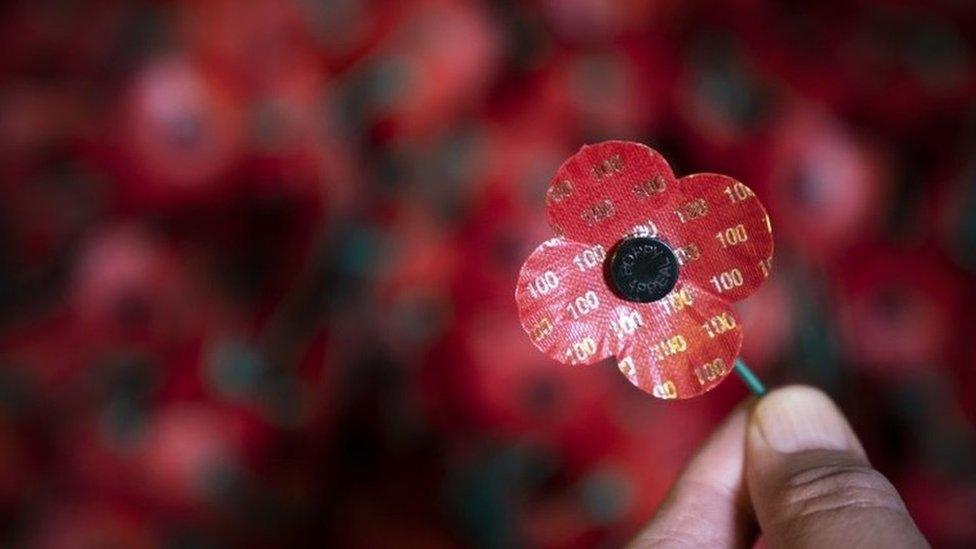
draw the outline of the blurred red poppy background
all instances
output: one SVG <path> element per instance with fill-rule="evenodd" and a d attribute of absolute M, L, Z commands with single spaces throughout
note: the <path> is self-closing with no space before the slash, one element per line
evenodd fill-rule
<path fill-rule="evenodd" d="M 0 9 L 0 545 L 36 547 L 276 546 L 315 542 L 370 547 L 610 547 L 627 541 L 648 517 L 699 442 L 747 392 L 734 378 L 700 398 L 671 403 L 651 398 L 619 375 L 612 361 L 571 369 L 539 354 L 520 328 L 512 292 L 521 262 L 552 233 L 545 220 L 544 192 L 557 167 L 583 144 L 610 139 L 640 141 L 660 151 L 679 174 L 718 171 L 750 184 L 769 210 L 777 243 L 774 273 L 759 293 L 736 306 L 745 324 L 743 356 L 768 383 L 805 382 L 827 389 L 851 418 L 877 467 L 895 482 L 924 533 L 938 546 L 976 545 L 976 195 L 976 8 L 959 0 L 857 0 L 786 3 L 763 0 L 534 0 L 527 2 L 455 0 L 20 0 Z"/>

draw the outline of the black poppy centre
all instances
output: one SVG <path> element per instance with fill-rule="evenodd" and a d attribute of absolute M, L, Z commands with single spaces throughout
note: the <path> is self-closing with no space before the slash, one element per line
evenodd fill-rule
<path fill-rule="evenodd" d="M 615 247 L 608 262 L 606 275 L 611 288 L 619 297 L 632 302 L 647 303 L 656 301 L 666 296 L 676 284 L 679 274 L 679 264 L 676 256 L 669 246 L 662 241 L 649 237 L 632 237 L 621 240 Z"/>

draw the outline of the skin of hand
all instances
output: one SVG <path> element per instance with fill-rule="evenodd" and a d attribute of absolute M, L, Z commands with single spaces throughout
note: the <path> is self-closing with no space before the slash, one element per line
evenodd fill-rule
<path fill-rule="evenodd" d="M 681 475 L 651 521 L 633 541 L 630 547 L 752 547 L 760 532 L 765 545 L 772 548 L 789 547 L 882 547 L 886 549 L 929 547 L 891 483 L 871 466 L 861 444 L 837 406 L 821 391 L 806 386 L 789 386 L 772 391 L 760 399 L 740 405 L 706 442 Z"/>

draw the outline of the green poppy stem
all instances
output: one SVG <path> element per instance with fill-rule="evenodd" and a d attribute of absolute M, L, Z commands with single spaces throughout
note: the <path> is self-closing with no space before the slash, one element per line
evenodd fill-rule
<path fill-rule="evenodd" d="M 751 369 L 747 366 L 741 358 L 736 358 L 734 362 L 734 368 L 736 373 L 747 387 L 757 396 L 761 396 L 766 393 L 766 389 L 764 385 Z"/>

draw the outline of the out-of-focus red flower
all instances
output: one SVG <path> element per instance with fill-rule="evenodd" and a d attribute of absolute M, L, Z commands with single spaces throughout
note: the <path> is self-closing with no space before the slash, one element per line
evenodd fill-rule
<path fill-rule="evenodd" d="M 636 438 L 623 448 L 618 448 L 587 468 L 586 473 L 557 493 L 534 503 L 526 513 L 524 529 L 526 537 L 534 547 L 588 547 L 610 535 L 624 533 L 630 538 L 646 522 L 663 499 L 681 467 L 673 457 L 687 454 L 682 447 L 666 440 L 662 440 L 652 432 L 645 432 L 639 443 Z M 679 421 L 693 430 L 698 426 L 693 424 L 701 416 L 683 416 Z M 654 467 L 648 467 L 645 461 L 648 456 L 655 456 Z M 659 421 L 659 425 L 670 425 L 672 421 Z M 692 424 L 685 424 L 684 419 L 692 419 Z M 655 458 L 664 458 L 664 463 Z M 627 539 L 621 535 L 620 541 Z"/>
<path fill-rule="evenodd" d="M 681 69 L 677 77 L 674 107 L 679 117 L 684 140 L 700 164 L 734 169 L 735 173 L 753 175 L 750 171 L 765 152 L 765 141 L 777 117 L 789 108 L 786 94 L 769 75 L 743 51 L 738 40 L 728 33 L 717 29 L 704 29 L 697 32 L 688 40 Z"/>
<path fill-rule="evenodd" d="M 356 97 L 352 99 L 363 112 L 374 137 L 379 140 L 423 139 L 443 129 L 452 118 L 473 105 L 487 92 L 487 87 L 499 64 L 500 45 L 488 14 L 473 2 L 445 2 L 441 0 L 423 0 L 413 3 L 396 29 L 390 32 L 373 54 L 357 63 L 350 76 L 355 81 Z"/>
<path fill-rule="evenodd" d="M 638 42 L 615 48 L 589 50 L 556 56 L 549 60 L 541 73 L 541 96 L 534 101 L 533 120 L 540 120 L 544 115 L 538 111 L 554 109 L 569 135 L 614 136 L 623 139 L 636 137 L 659 125 L 672 90 L 675 70 L 669 66 L 661 48 L 647 47 L 648 39 L 643 38 Z"/>
<path fill-rule="evenodd" d="M 240 419 L 210 404 L 177 403 L 157 412 L 135 449 L 142 491 L 155 503 L 174 509 L 190 509 L 216 503 L 234 494 L 248 463 L 245 449 L 247 424 Z"/>
<path fill-rule="evenodd" d="M 467 408 L 475 413 L 478 422 L 500 432 L 518 433 L 528 438 L 539 437 L 551 443 L 569 430 L 587 422 L 584 417 L 596 410 L 600 401 L 609 397 L 607 384 L 597 370 L 575 372 L 568 376 L 556 365 L 540 356 L 527 342 L 519 329 L 501 329 L 505 320 L 514 325 L 511 319 L 500 318 L 494 314 L 482 314 L 471 319 L 468 329 L 459 334 L 459 350 L 470 369 L 458 377 L 459 393 L 470 398 Z M 594 439 L 589 439 L 589 449 L 600 445 Z"/>
<path fill-rule="evenodd" d="M 890 132 L 899 132 L 909 136 L 935 119 L 954 116 L 957 111 L 970 103 L 976 84 L 972 53 L 967 47 L 965 29 L 927 7 L 887 5 L 884 9 L 865 10 L 856 25 L 852 25 L 832 46 L 839 52 L 833 56 L 836 60 L 825 76 L 842 79 L 849 109 L 863 117 L 869 117 Z"/>
<path fill-rule="evenodd" d="M 239 155 L 243 132 L 242 110 L 233 94 L 215 78 L 186 58 L 160 58 L 136 75 L 120 109 L 121 123 L 116 139 L 120 141 L 106 153 L 113 163 L 112 168 L 119 181 L 121 198 L 125 204 L 140 209 L 150 208 L 156 210 L 199 204 L 218 195 L 222 184 L 221 177 Z"/>
<path fill-rule="evenodd" d="M 918 247 L 897 248 L 889 246 L 852 251 L 837 277 L 840 282 L 836 310 L 844 345 L 849 359 L 871 373 L 886 376 L 908 372 L 930 370 L 948 362 L 955 333 L 964 318 L 963 300 L 964 289 L 958 275 L 937 251 Z"/>
<path fill-rule="evenodd" d="M 773 244 L 769 217 L 751 190 L 733 178 L 714 174 L 696 174 L 677 179 L 662 156 L 644 145 L 626 142 L 607 142 L 583 148 L 560 167 L 547 192 L 548 219 L 559 236 L 540 245 L 524 263 L 515 292 L 522 326 L 537 347 L 552 358 L 568 364 L 588 364 L 616 355 L 621 371 L 639 388 L 662 398 L 689 398 L 715 387 L 730 371 L 741 344 L 742 332 L 730 304 L 753 293 L 769 274 Z M 625 298 L 609 279 L 615 274 L 604 259 L 612 258 L 621 245 L 641 239 L 640 249 L 621 258 L 625 268 L 648 280 L 632 279 L 630 290 L 646 295 L 659 291 L 651 303 Z M 657 242 L 666 252 L 645 242 Z"/>
<path fill-rule="evenodd" d="M 426 348 L 429 343 L 438 339 L 449 326 L 453 318 L 453 308 L 444 291 L 456 275 L 458 256 L 452 252 L 451 244 L 431 221 L 427 213 L 409 207 L 397 213 L 390 232 L 397 234 L 396 247 L 389 250 L 388 266 L 376 275 L 375 292 L 382 313 L 377 320 L 381 327 L 379 336 L 399 358 L 404 358 Z"/>
<path fill-rule="evenodd" d="M 740 355 L 753 369 L 761 371 L 785 351 L 796 324 L 796 308 L 792 298 L 791 291 L 784 279 L 774 274 L 750 299 L 741 301 L 735 307 L 744 331 L 755 335 L 754 337 L 744 338 Z"/>
<path fill-rule="evenodd" d="M 311 34 L 308 29 L 300 3 L 293 0 L 183 0 L 174 2 L 174 29 L 188 55 L 208 71 L 248 91 L 257 89 L 299 66 L 312 64 L 317 56 Z"/>
<path fill-rule="evenodd" d="M 774 216 L 779 220 L 777 227 L 789 243 L 814 262 L 846 250 L 851 243 L 869 237 L 880 228 L 883 210 L 877 206 L 889 200 L 886 184 L 890 174 L 878 153 L 857 139 L 842 124 L 827 113 L 808 107 L 795 108 L 775 130 L 772 144 L 767 188 L 759 189 Z"/>
<path fill-rule="evenodd" d="M 714 400 L 684 401 L 681 405 L 666 408 L 649 407 L 643 395 L 614 391 L 603 403 L 611 407 L 611 423 L 602 425 L 602 429 L 613 432 L 615 436 L 606 440 L 599 452 L 592 452 L 583 467 L 570 467 L 560 473 L 570 479 L 557 490 L 548 492 L 532 505 L 526 513 L 524 529 L 533 546 L 546 547 L 585 547 L 609 535 L 619 535 L 621 540 L 630 539 L 649 519 L 696 448 L 712 429 L 714 422 L 703 409 L 703 405 L 711 406 Z M 653 466 L 647 466 L 648 456 L 653 456 Z M 679 431 L 672 427 L 676 424 L 683 426 Z"/>
<path fill-rule="evenodd" d="M 72 317 L 76 319 L 75 329 L 87 347 L 119 345 L 154 345 L 161 350 L 191 333 L 205 321 L 204 307 L 179 254 L 149 232 L 137 226 L 125 225 L 107 229 L 93 236 L 81 253 L 70 282 L 70 298 Z"/>
<path fill-rule="evenodd" d="M 772 6 L 757 11 L 752 2 L 724 3 L 719 9 L 745 39 L 752 54 L 768 69 L 809 99 L 833 106 L 836 111 L 855 113 L 857 118 L 885 128 L 887 134 L 901 134 L 910 138 L 934 119 L 951 116 L 967 104 L 974 88 L 973 58 L 965 40 L 966 29 L 959 16 L 947 17 L 947 12 L 966 9 L 960 4 L 909 1 L 892 3 L 882 0 L 865 0 L 832 5 L 815 4 Z"/>

